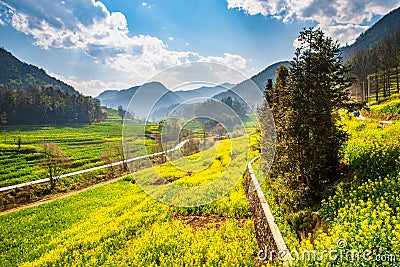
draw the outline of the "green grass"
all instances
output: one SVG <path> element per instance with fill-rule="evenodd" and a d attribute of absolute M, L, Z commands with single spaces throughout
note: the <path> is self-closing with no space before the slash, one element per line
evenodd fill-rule
<path fill-rule="evenodd" d="M 0 128 L 0 161 L 2 165 L 0 172 L 0 186 L 5 186 L 30 181 L 47 177 L 47 173 L 42 163 L 43 154 L 39 153 L 42 142 L 55 142 L 68 156 L 70 160 L 64 171 L 69 172 L 101 165 L 103 163 L 100 159 L 103 151 L 110 147 L 114 147 L 121 142 L 122 125 L 115 123 L 97 123 L 93 124 L 88 124 L 69 126 L 32 126 L 4 127 Z M 18 149 L 18 138 L 21 138 L 22 143 L 20 149 Z"/>
<path fill-rule="evenodd" d="M 379 104 L 375 103 L 370 107 L 371 111 L 378 114 L 400 114 L 400 95 L 398 94 L 395 95 L 385 101 L 380 102 Z"/>
<path fill-rule="evenodd" d="M 248 130 L 253 130 L 253 129 L 258 127 L 258 122 L 257 118 L 255 114 L 249 114 L 247 115 L 248 119 L 244 121 L 243 122 L 244 127 Z"/>

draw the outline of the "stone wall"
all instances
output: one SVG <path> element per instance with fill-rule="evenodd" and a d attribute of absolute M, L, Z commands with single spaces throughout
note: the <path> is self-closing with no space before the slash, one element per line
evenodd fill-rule
<path fill-rule="evenodd" d="M 249 162 L 247 168 L 247 172 L 245 178 L 245 186 L 247 198 L 249 202 L 257 240 L 260 250 L 259 257 L 266 260 L 271 261 L 281 258 L 281 260 L 288 251 L 288 250 L 280 232 L 276 224 L 267 202 L 252 168 L 252 164 L 258 157 Z"/>

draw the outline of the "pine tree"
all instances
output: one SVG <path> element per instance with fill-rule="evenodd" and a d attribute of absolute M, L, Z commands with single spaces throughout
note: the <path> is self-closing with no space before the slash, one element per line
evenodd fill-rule
<path fill-rule="evenodd" d="M 275 159 L 267 179 L 270 184 L 275 196 L 287 218 L 297 230 L 307 228 L 303 221 L 309 217 L 308 211 L 313 209 L 321 201 L 321 195 L 326 187 L 337 179 L 337 173 L 340 158 L 339 151 L 348 136 L 338 124 L 335 112 L 340 108 L 346 107 L 350 102 L 348 91 L 351 81 L 346 74 L 348 70 L 342 63 L 340 55 L 339 45 L 330 38 L 325 37 L 321 30 L 312 28 L 301 31 L 298 40 L 300 45 L 297 49 L 289 70 L 282 66 L 277 71 L 277 80 L 273 92 L 269 94 L 276 127 L 276 146 Z M 262 118 L 265 113 L 260 112 L 262 127 L 266 127 L 263 121 L 269 121 Z"/>

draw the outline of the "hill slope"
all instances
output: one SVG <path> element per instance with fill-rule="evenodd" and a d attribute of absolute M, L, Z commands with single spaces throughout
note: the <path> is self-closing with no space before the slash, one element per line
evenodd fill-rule
<path fill-rule="evenodd" d="M 107 90 L 99 94 L 96 98 L 102 101 L 102 105 L 106 105 L 113 108 L 116 108 L 121 105 L 124 109 L 128 106 L 129 102 L 132 97 L 141 86 L 135 86 L 128 89 L 118 90 Z M 190 100 L 196 98 L 208 98 L 225 91 L 231 88 L 236 85 L 227 83 L 213 87 L 207 87 L 205 86 L 198 88 L 190 90 L 174 91 L 170 94 L 175 96 L 173 97 L 178 99 L 176 100 L 183 101 Z M 141 85 L 143 86 L 147 86 L 152 83 Z M 173 100 L 170 104 L 171 105 L 175 104 Z M 167 88 L 164 89 L 168 90 Z"/>
<path fill-rule="evenodd" d="M 130 100 L 132 97 L 140 87 L 141 86 L 136 86 L 128 89 L 118 90 L 108 90 L 104 91 L 97 96 L 96 98 L 100 100 L 102 105 L 105 106 L 116 109 L 119 105 L 126 109 L 128 105 Z"/>
<path fill-rule="evenodd" d="M 54 89 L 58 89 L 70 94 L 78 94 L 78 92 L 69 85 L 48 75 L 44 70 L 32 65 L 23 62 L 18 59 L 9 52 L 4 49 L 5 48 L 0 48 L 0 84 L 6 85 L 10 88 L 16 90 L 20 89 L 25 90 L 31 86 L 43 86 L 48 87 L 52 86 Z"/>
<path fill-rule="evenodd" d="M 380 40 L 385 37 L 395 32 L 400 31 L 400 8 L 397 8 L 389 13 L 383 17 L 366 31 L 359 36 L 354 44 L 342 48 L 342 55 L 344 60 L 348 60 L 351 59 L 352 55 L 361 50 L 367 50 L 369 49 Z"/>
<path fill-rule="evenodd" d="M 224 92 L 230 89 L 236 85 L 226 83 L 215 87 L 204 86 L 196 89 L 183 91 L 175 91 L 175 92 L 179 97 L 185 101 L 188 100 L 192 100 L 198 98 L 210 98 L 217 94 Z"/>
<path fill-rule="evenodd" d="M 233 98 L 237 98 L 237 95 L 247 98 L 245 99 L 249 104 L 254 103 L 259 103 L 260 99 L 259 98 L 259 93 L 255 94 L 255 92 L 249 89 L 255 85 L 259 88 L 261 92 L 264 92 L 265 85 L 268 79 L 276 80 L 276 70 L 279 66 L 284 65 L 288 67 L 290 66 L 290 61 L 281 61 L 283 62 L 278 62 L 269 66 L 265 69 L 251 78 L 240 83 L 228 91 L 215 95 L 213 98 L 220 100 L 229 96 Z"/>

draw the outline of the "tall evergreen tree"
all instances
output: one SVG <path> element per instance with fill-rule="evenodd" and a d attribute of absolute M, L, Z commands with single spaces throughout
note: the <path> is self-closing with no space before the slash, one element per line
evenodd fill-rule
<path fill-rule="evenodd" d="M 348 89 L 352 82 L 346 75 L 348 70 L 342 63 L 338 43 L 325 36 L 321 30 L 310 28 L 301 31 L 298 40 L 300 45 L 296 50 L 290 69 L 281 66 L 277 71 L 277 79 L 274 90 L 270 95 L 272 111 L 276 126 L 276 146 L 275 159 L 268 180 L 271 184 L 278 202 L 291 223 L 296 229 L 306 228 L 302 224 L 307 216 L 303 213 L 320 202 L 322 193 L 328 184 L 332 183 L 337 177 L 340 157 L 339 150 L 348 137 L 338 123 L 334 113 L 340 108 L 346 107 L 350 102 Z"/>

